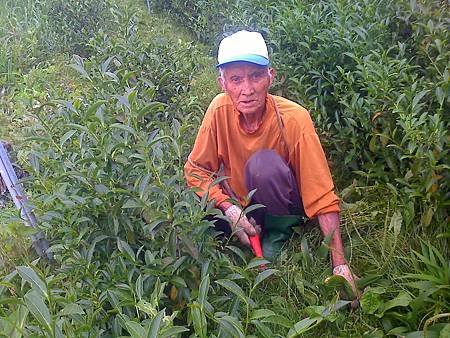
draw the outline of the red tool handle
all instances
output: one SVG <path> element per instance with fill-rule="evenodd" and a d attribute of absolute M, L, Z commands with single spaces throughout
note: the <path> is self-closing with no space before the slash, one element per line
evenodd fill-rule
<path fill-rule="evenodd" d="M 249 236 L 250 244 L 255 256 L 259 258 L 263 258 L 263 254 L 261 246 L 260 239 L 259 235 L 255 235 L 253 236 Z"/>
<path fill-rule="evenodd" d="M 259 235 L 255 235 L 253 236 L 249 236 L 250 243 L 254 254 L 257 258 L 264 258 L 263 256 L 263 252 L 261 246 L 260 239 Z M 259 270 L 264 270 L 268 267 L 264 264 L 261 264 L 259 268 L 261 269 Z"/>

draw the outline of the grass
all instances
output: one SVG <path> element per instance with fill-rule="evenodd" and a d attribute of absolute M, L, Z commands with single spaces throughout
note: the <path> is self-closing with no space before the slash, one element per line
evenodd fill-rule
<path fill-rule="evenodd" d="M 0 274 L 5 275 L 14 269 L 14 267 L 28 261 L 29 254 L 34 255 L 30 250 L 30 246 L 31 242 L 29 238 L 30 233 L 29 229 L 24 227 L 18 216 L 18 211 L 11 202 L 1 207 L 0 218 Z"/>

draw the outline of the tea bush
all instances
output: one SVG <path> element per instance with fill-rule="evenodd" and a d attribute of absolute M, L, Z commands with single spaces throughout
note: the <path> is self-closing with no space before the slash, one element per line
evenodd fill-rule
<path fill-rule="evenodd" d="M 190 1 L 171 0 L 169 1 L 152 1 L 150 8 L 159 12 L 164 11 L 169 13 L 186 26 L 194 33 L 198 40 L 207 43 L 212 43 L 217 41 L 218 37 L 216 33 L 222 30 L 223 25 L 227 22 L 227 14 L 226 9 L 236 1 L 230 0 L 223 1 L 221 2 L 212 0 Z"/>
<path fill-rule="evenodd" d="M 111 7 L 108 0 L 102 0 L 98 1 L 90 0 L 62 1 L 64 0 L 49 0 L 42 2 L 42 6 L 41 13 L 42 17 L 41 21 L 43 24 L 40 30 L 40 41 L 44 49 L 52 53 L 59 52 L 65 52 L 71 54 L 88 55 L 89 51 L 86 47 L 90 39 L 94 37 L 99 30 L 105 30 L 107 25 L 108 9 Z"/>
<path fill-rule="evenodd" d="M 2 126 L 0 130 L 0 138 L 12 139 L 10 131 L 20 129 L 22 125 L 30 124 L 24 117 L 29 105 L 33 106 L 36 101 L 46 100 L 53 95 L 57 96 L 71 92 L 75 93 L 74 82 L 67 70 L 62 64 L 66 63 L 74 52 L 84 56 L 89 54 L 89 42 L 100 28 L 108 32 L 112 25 L 108 25 L 109 11 L 121 7 L 109 5 L 106 1 L 34 1 L 22 0 L 12 1 L 8 0 L 2 2 L 2 9 L 0 15 L 0 119 Z M 59 82 L 60 86 L 55 86 L 54 82 Z"/>
<path fill-rule="evenodd" d="M 2 44 L 0 51 L 0 70 L 1 76 L 5 75 L 10 78 L 17 75 L 15 71 L 19 69 L 28 70 L 37 66 L 42 62 L 47 61 L 53 56 L 61 53 L 85 55 L 89 54 L 87 47 L 89 40 L 94 37 L 99 30 L 106 30 L 110 28 L 108 20 L 109 16 L 109 11 L 113 6 L 106 0 L 97 1 L 89 0 L 66 1 L 58 0 L 42 0 L 34 1 L 22 0 L 14 1 L 6 0 L 4 2 L 0 19 L 4 24 L 0 30 L 0 40 Z"/>

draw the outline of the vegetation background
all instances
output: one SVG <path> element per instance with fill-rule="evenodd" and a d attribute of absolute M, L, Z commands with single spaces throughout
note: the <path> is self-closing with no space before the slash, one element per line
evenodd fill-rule
<path fill-rule="evenodd" d="M 200 1 L 34 0 L 1 0 L 0 7 L 0 138 L 13 142 L 18 163 L 30 174 L 23 180 L 42 229 L 51 242 L 54 262 L 43 261 L 30 248 L 30 229 L 25 228 L 10 202 L 0 210 L 0 336 L 17 337 L 121 337 L 320 337 L 450 337 L 449 181 L 449 10 L 447 1 L 290 1 L 206 0 Z M 214 54 L 221 37 L 242 28 L 261 31 L 268 42 L 278 78 L 272 92 L 291 98 L 309 109 L 327 152 L 342 202 L 342 224 L 349 260 L 364 290 L 359 309 L 351 311 L 339 293 L 339 287 L 323 282 L 330 272 L 326 240 L 322 241 L 318 228 L 299 229 L 278 261 L 262 272 L 256 268 L 261 262 L 231 240 L 216 238 L 206 215 L 219 212 L 185 188 L 181 171 L 206 107 L 218 90 L 215 83 Z"/>

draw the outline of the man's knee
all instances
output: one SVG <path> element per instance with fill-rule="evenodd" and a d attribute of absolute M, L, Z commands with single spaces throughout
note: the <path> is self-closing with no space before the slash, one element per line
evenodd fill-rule
<path fill-rule="evenodd" d="M 290 174 L 290 170 L 283 158 L 275 151 L 273 150 L 264 149 L 257 152 L 252 155 L 247 162 L 245 168 L 245 179 L 248 189 L 253 189 L 266 184 L 274 179 L 274 178 Z"/>

